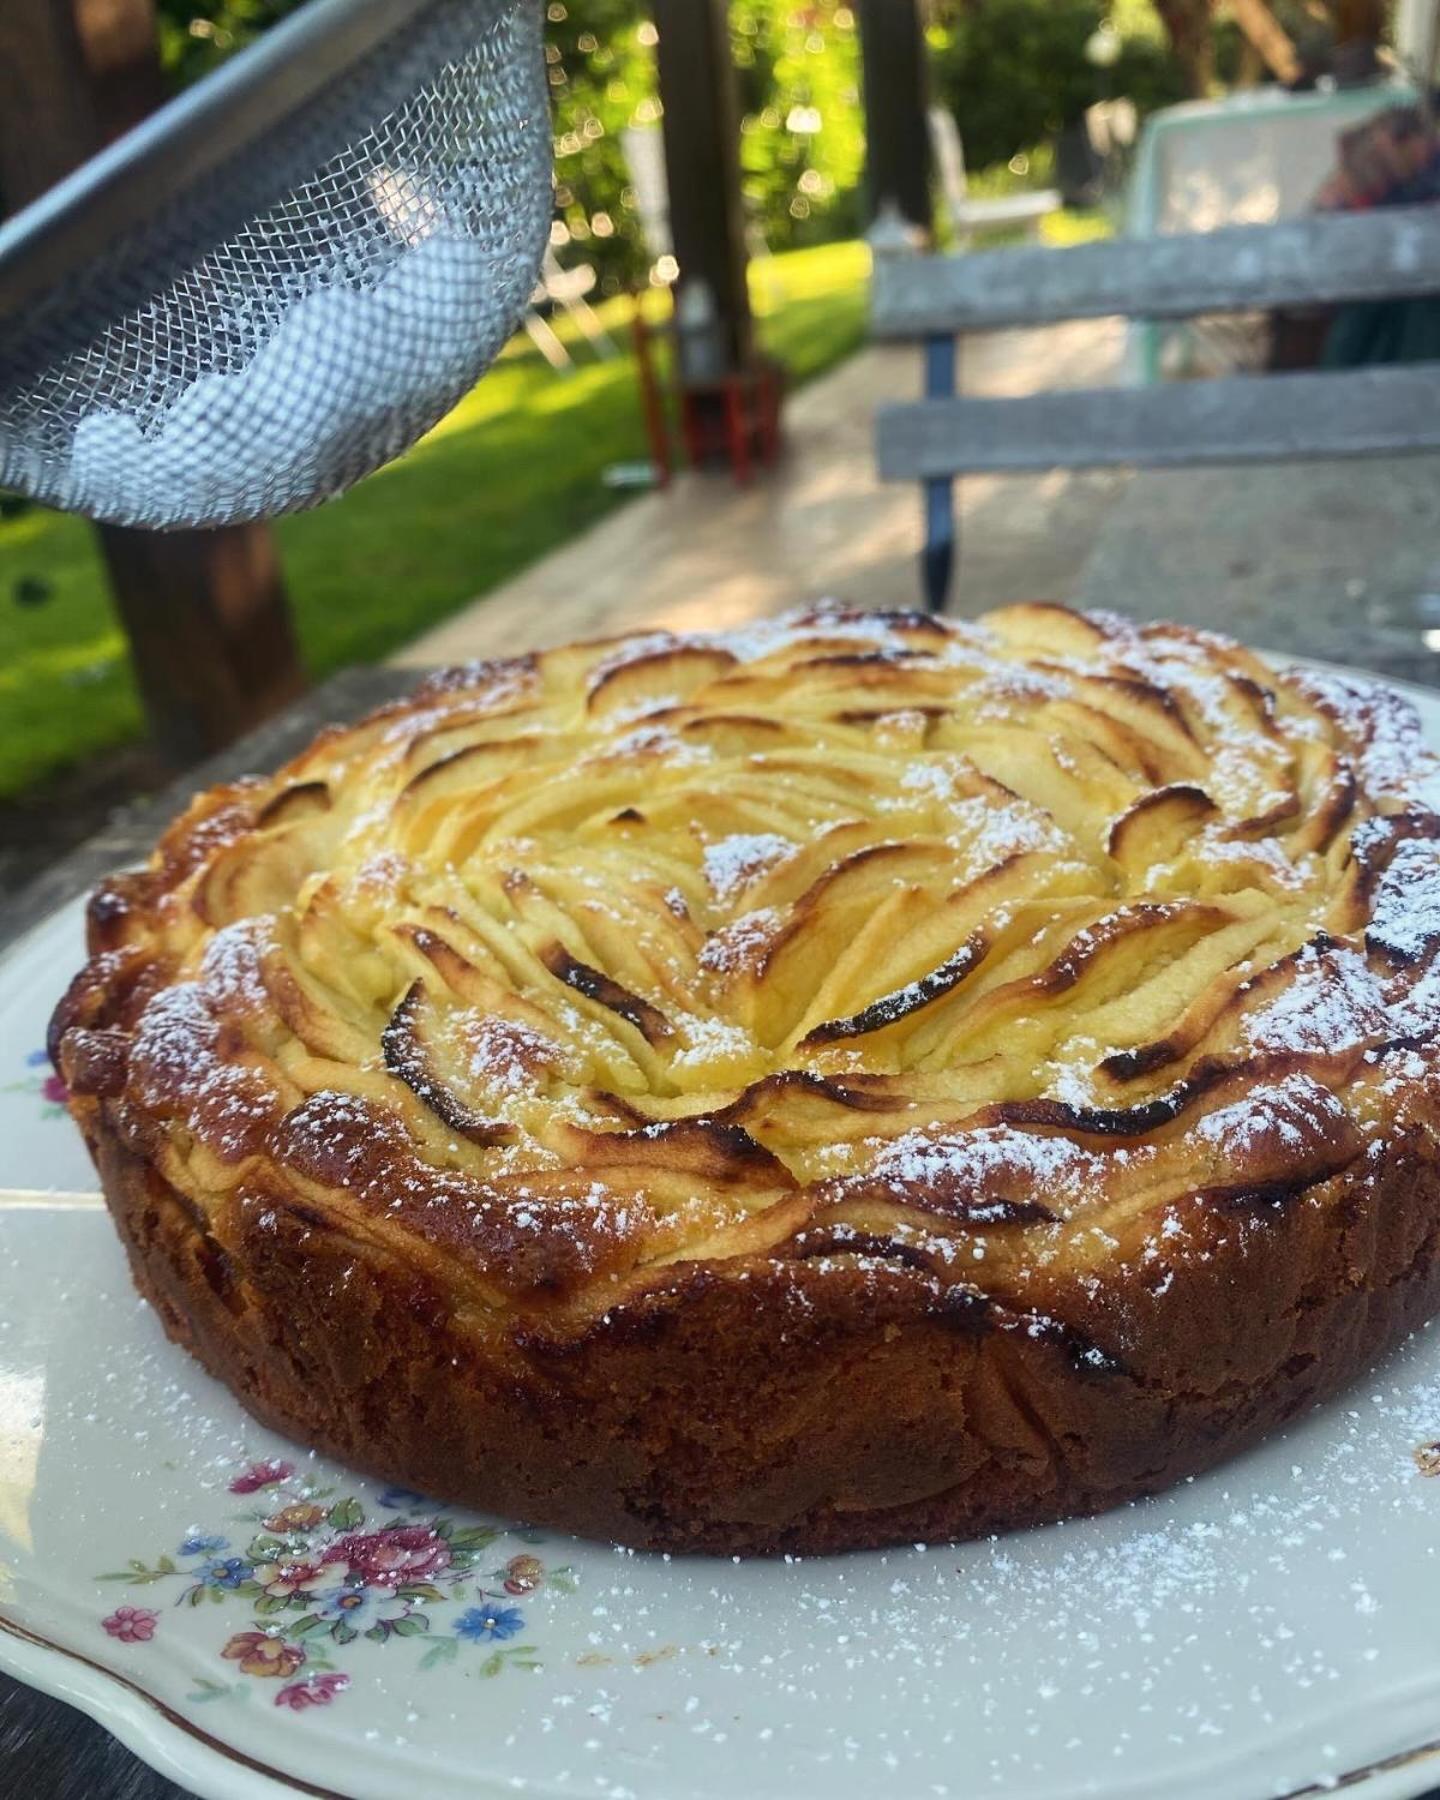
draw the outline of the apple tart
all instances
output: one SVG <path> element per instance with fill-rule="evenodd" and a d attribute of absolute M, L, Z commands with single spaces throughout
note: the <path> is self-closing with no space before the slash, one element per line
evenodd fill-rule
<path fill-rule="evenodd" d="M 1440 1017 L 1440 825 L 1416 715 L 1394 692 L 1337 674 L 1276 670 L 1222 637 L 1031 604 L 969 622 L 823 608 L 722 636 L 647 634 L 448 670 L 353 727 L 331 729 L 278 774 L 201 794 L 140 871 L 111 880 L 89 906 L 89 959 L 54 1016 L 52 1046 L 140 1287 L 169 1331 L 265 1423 L 392 1482 L 535 1523 L 671 1550 L 812 1552 L 993 1532 L 1111 1506 L 1203 1469 L 1335 1390 L 1440 1306 L 1436 1048 Z"/>

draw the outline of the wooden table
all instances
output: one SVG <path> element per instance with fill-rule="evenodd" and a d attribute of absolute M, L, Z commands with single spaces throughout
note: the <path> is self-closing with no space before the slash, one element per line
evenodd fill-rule
<path fill-rule="evenodd" d="M 155 798 L 124 810 L 96 837 L 57 864 L 0 909 L 0 948 L 118 867 L 143 859 L 165 823 L 182 809 L 196 790 L 249 773 L 272 769 L 305 746 L 324 723 L 351 719 L 413 688 L 422 671 L 359 667 L 342 673 L 220 755 L 198 767 Z M 187 1800 L 187 1791 L 159 1776 L 84 1714 L 0 1674 L 0 1794 L 20 1800 Z"/>

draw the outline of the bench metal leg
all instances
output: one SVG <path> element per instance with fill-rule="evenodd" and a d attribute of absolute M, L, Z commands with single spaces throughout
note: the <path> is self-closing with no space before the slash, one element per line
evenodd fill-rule
<path fill-rule="evenodd" d="M 925 536 L 921 564 L 923 594 L 929 612 L 944 613 L 951 583 L 958 536 L 953 478 L 943 477 L 924 481 Z M 953 334 L 927 337 L 924 350 L 924 390 L 926 399 L 946 399 L 955 397 L 957 380 L 957 342 Z"/>

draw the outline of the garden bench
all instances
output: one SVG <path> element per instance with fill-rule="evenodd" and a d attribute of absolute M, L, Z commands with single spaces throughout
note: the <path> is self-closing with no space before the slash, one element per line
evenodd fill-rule
<path fill-rule="evenodd" d="M 954 116 L 942 106 L 931 106 L 926 113 L 933 158 L 943 200 L 958 247 L 964 248 L 981 232 L 1021 228 L 1036 231 L 1043 219 L 1063 206 L 1062 195 L 1055 189 L 1020 191 L 1000 196 L 974 197 L 970 192 L 962 139 Z"/>
<path fill-rule="evenodd" d="M 955 558 L 954 480 L 963 473 L 1014 473 L 1122 465 L 1149 467 L 1392 454 L 1440 449 L 1440 363 L 1366 367 L 1346 371 L 1240 375 L 1190 383 L 1045 392 L 1013 398 L 965 397 L 957 393 L 957 337 L 964 333 L 1111 316 L 1170 320 L 1205 313 L 1440 295 L 1440 206 L 1312 216 L 1279 224 L 1149 239 L 1128 239 L 1063 249 L 1025 247 L 953 256 L 877 255 L 872 286 L 872 332 L 878 340 L 917 342 L 924 346 L 924 399 L 882 408 L 876 425 L 881 478 L 922 482 L 925 496 L 924 595 L 932 610 L 943 610 Z"/>

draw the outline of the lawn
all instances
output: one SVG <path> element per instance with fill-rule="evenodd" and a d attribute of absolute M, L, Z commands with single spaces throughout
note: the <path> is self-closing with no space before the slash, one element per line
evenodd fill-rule
<path fill-rule="evenodd" d="M 605 363 L 579 348 L 572 373 L 555 374 L 521 335 L 484 380 L 416 449 L 339 500 L 276 525 L 305 662 L 316 677 L 352 662 L 381 658 L 473 597 L 499 584 L 624 501 L 625 494 L 603 485 L 606 466 L 646 455 L 627 327 L 628 302 L 614 302 L 601 309 L 625 354 Z M 34 508 L 0 522 L 0 799 L 66 766 L 135 738 L 142 731 L 139 706 L 91 532 L 83 521 Z M 762 338 L 802 382 L 847 356 L 863 338 L 867 252 L 849 242 L 770 258 L 751 270 Z"/>

